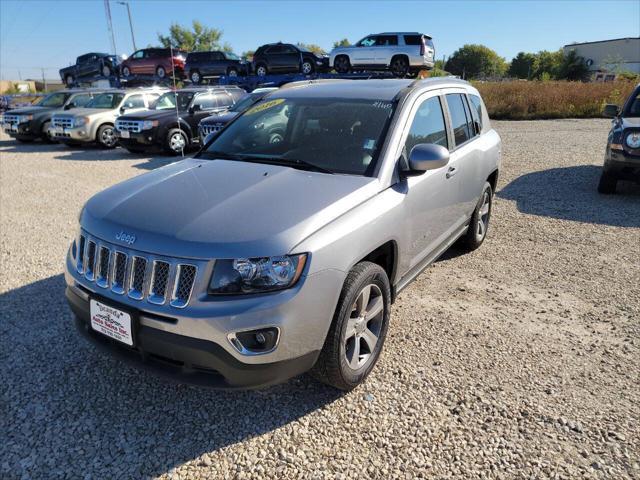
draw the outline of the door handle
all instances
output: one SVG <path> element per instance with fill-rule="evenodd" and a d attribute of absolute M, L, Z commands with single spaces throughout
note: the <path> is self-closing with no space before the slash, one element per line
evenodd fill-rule
<path fill-rule="evenodd" d="M 458 171 L 456 167 L 449 167 L 448 172 L 447 170 L 446 177 L 447 179 L 453 177 L 457 172 Z"/>

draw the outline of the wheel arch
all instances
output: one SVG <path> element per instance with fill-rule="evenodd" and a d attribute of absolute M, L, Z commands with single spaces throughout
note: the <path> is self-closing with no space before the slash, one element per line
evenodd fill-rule
<path fill-rule="evenodd" d="M 406 60 L 409 67 L 410 69 L 410 60 L 408 55 L 404 53 L 396 53 L 398 54 L 394 54 L 389 61 L 387 67 L 390 67 L 394 60 L 397 58 L 403 57 Z"/>
<path fill-rule="evenodd" d="M 391 286 L 391 298 L 392 304 L 395 300 L 396 294 L 394 286 L 394 279 L 396 272 L 397 266 L 398 246 L 396 240 L 388 240 L 364 256 L 354 263 L 354 266 L 364 261 L 368 261 L 377 264 L 385 270 Z"/>
<path fill-rule="evenodd" d="M 497 184 L 499 176 L 499 169 L 496 168 L 487 178 L 487 180 L 490 184 L 492 189 L 492 191 L 495 195 Z"/>
<path fill-rule="evenodd" d="M 115 123 L 111 121 L 106 121 L 96 125 L 95 130 L 92 135 L 97 143 L 99 141 L 98 136 L 98 134 L 100 130 L 103 126 L 108 126 L 115 127 Z"/>

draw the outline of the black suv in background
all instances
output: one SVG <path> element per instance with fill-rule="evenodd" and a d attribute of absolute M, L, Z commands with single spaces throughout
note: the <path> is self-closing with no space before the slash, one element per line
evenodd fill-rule
<path fill-rule="evenodd" d="M 218 132 L 239 115 L 248 109 L 271 92 L 279 89 L 276 87 L 267 87 L 263 88 L 257 88 L 239 101 L 232 107 L 226 111 L 218 112 L 201 120 L 198 127 L 201 143 L 204 144 L 207 136 L 212 133 Z"/>
<path fill-rule="evenodd" d="M 36 104 L 32 106 L 9 110 L 1 116 L 0 121 L 5 132 L 20 142 L 30 142 L 37 139 L 41 139 L 46 142 L 55 143 L 49 132 L 53 113 L 60 110 L 68 110 L 84 106 L 96 96 L 104 91 L 100 89 L 70 89 L 56 92 L 46 95 Z"/>
<path fill-rule="evenodd" d="M 200 121 L 215 112 L 226 110 L 248 94 L 243 90 L 234 86 L 226 87 L 191 87 L 163 94 L 157 101 L 153 109 L 129 115 L 121 115 L 115 122 L 115 132 L 120 144 L 132 153 L 138 153 L 153 148 L 161 147 L 165 152 L 176 155 L 199 143 L 199 137 L 197 128 Z"/>
<path fill-rule="evenodd" d="M 259 76 L 264 76 L 273 73 L 296 73 L 311 74 L 315 72 L 326 72 L 329 67 L 329 60 L 327 56 L 314 53 L 304 48 L 292 44 L 280 43 L 274 43 L 261 46 L 255 51 L 252 62 L 254 72 Z"/>
<path fill-rule="evenodd" d="M 225 75 L 232 77 L 248 74 L 249 66 L 246 62 L 233 53 L 229 52 L 215 51 L 207 51 L 205 52 L 193 52 L 188 54 L 186 58 L 185 69 L 185 75 L 193 84 L 199 84 L 203 78 Z"/>
<path fill-rule="evenodd" d="M 61 80 L 67 85 L 70 86 L 79 78 L 97 75 L 101 75 L 105 77 L 118 73 L 120 60 L 117 56 L 104 53 L 98 53 L 92 52 L 77 57 L 75 64 L 64 68 L 59 71 Z"/>
<path fill-rule="evenodd" d="M 608 136 L 608 140 L 605 155 L 604 165 L 598 187 L 599 192 L 605 194 L 612 194 L 616 192 L 618 181 L 625 180 L 640 182 L 640 84 L 638 84 L 621 109 L 615 104 L 606 105 L 604 115 L 613 118 L 612 126 Z"/>

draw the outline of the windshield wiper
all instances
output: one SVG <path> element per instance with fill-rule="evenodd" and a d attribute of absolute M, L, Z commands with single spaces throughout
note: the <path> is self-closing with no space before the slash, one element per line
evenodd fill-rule
<path fill-rule="evenodd" d="M 210 159 L 215 159 L 236 160 L 241 161 L 245 159 L 237 155 L 227 153 L 218 151 L 203 151 L 200 155 Z"/>

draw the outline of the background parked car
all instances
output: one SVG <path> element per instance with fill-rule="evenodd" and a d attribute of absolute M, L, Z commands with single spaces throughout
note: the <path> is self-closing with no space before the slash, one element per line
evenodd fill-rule
<path fill-rule="evenodd" d="M 207 51 L 205 52 L 193 52 L 188 54 L 186 58 L 185 69 L 185 76 L 195 84 L 199 84 L 203 78 L 225 75 L 231 77 L 235 77 L 239 75 L 247 75 L 250 65 L 235 54 L 230 52 L 214 51 Z"/>
<path fill-rule="evenodd" d="M 258 88 L 254 90 L 246 96 L 238 101 L 234 106 L 225 111 L 218 112 L 201 120 L 198 126 L 198 130 L 200 137 L 201 143 L 204 144 L 207 136 L 212 133 L 220 131 L 223 127 L 264 97 L 269 93 L 279 89 L 276 87 L 267 87 L 263 88 Z"/>
<path fill-rule="evenodd" d="M 161 79 L 173 74 L 174 68 L 176 77 L 183 78 L 186 56 L 186 52 L 177 50 L 173 50 L 173 57 L 169 48 L 147 48 L 135 52 L 129 57 L 123 61 L 120 67 L 123 76 L 128 77 L 132 75 L 155 75 Z"/>
<path fill-rule="evenodd" d="M 167 92 L 160 97 L 151 110 L 134 114 L 121 116 L 116 122 L 116 134 L 121 145 L 131 152 L 136 153 L 156 147 L 161 147 L 169 154 L 179 154 L 189 147 L 199 143 L 197 128 L 199 121 L 217 111 L 223 111 L 234 105 L 237 101 L 248 94 L 238 87 L 230 86 L 228 87 L 191 87 L 172 92 Z M 175 117 L 178 110 L 178 118 Z"/>
<path fill-rule="evenodd" d="M 59 71 L 60 77 L 65 84 L 72 85 L 78 78 L 95 75 L 100 75 L 107 77 L 117 73 L 119 68 L 120 60 L 117 56 L 104 53 L 98 53 L 92 52 L 77 57 L 75 64 L 64 68 Z"/>
<path fill-rule="evenodd" d="M 97 142 L 101 146 L 107 148 L 113 148 L 117 146 L 117 139 L 114 132 L 114 124 L 117 117 L 128 111 L 140 111 L 148 109 L 166 89 L 151 88 L 147 89 L 133 89 L 129 90 L 117 89 L 110 90 L 98 95 L 83 108 L 79 108 L 70 113 L 60 112 L 55 112 L 52 118 L 50 131 L 53 138 L 69 145 Z"/>
<path fill-rule="evenodd" d="M 87 89 L 77 89 L 73 90 L 64 90 L 52 93 L 44 97 L 35 105 L 11 110 L 2 115 L 2 122 L 4 130 L 12 137 L 22 142 L 29 142 L 39 138 L 49 143 L 54 141 L 49 131 L 53 114 L 60 109 L 67 110 L 84 106 L 96 96 L 103 92 L 103 90 Z"/>
<path fill-rule="evenodd" d="M 397 77 L 403 77 L 410 73 L 415 74 L 420 70 L 433 68 L 435 59 L 435 49 L 430 36 L 416 32 L 393 32 L 370 35 L 359 41 L 354 45 L 334 48 L 330 54 L 330 65 L 339 73 L 346 73 L 352 70 L 383 70 L 390 69 Z"/>
<path fill-rule="evenodd" d="M 599 192 L 605 194 L 612 194 L 616 192 L 618 181 L 626 180 L 640 182 L 640 84 L 638 84 L 625 103 L 622 109 L 616 105 L 610 104 L 605 106 L 604 115 L 613 118 L 611 129 L 609 133 L 603 168 L 598 187 Z"/>
<path fill-rule="evenodd" d="M 328 70 L 328 58 L 292 44 L 278 43 L 274 43 L 261 46 L 255 51 L 252 62 L 254 71 L 257 75 L 262 76 L 272 73 L 294 73 L 299 72 L 305 74 L 310 74 L 316 72 L 323 72 Z"/>

